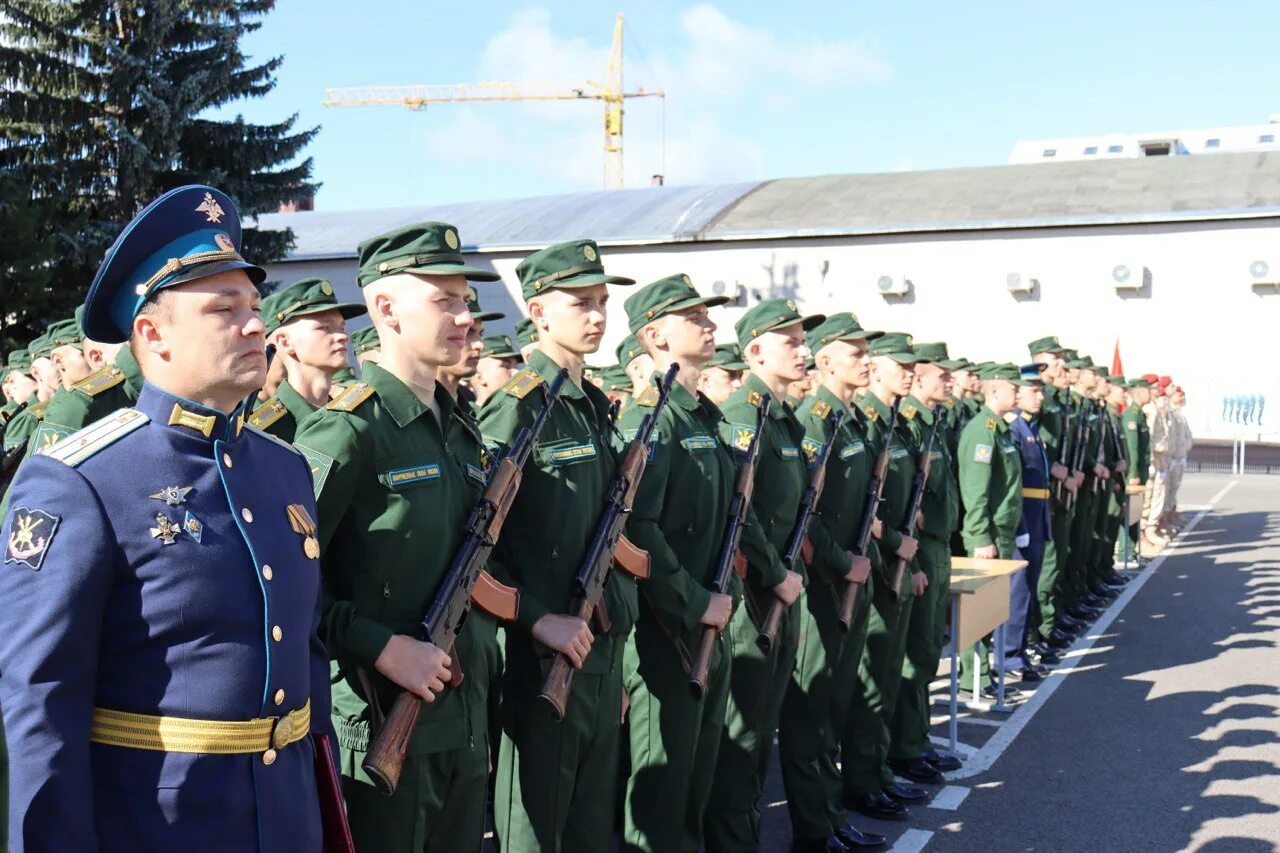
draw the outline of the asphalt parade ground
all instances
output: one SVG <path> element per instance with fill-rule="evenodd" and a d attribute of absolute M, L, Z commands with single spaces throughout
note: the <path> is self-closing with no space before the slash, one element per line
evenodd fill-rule
<path fill-rule="evenodd" d="M 963 711 L 958 734 L 967 765 L 935 789 L 929 805 L 913 807 L 907 823 L 884 823 L 853 815 L 856 825 L 887 835 L 894 851 L 1112 851 L 1152 850 L 1271 851 L 1280 847 L 1280 553 L 1280 480 L 1273 477 L 1198 474 L 1186 476 L 1179 499 L 1187 526 L 1174 544 L 1150 562 L 1045 680 L 1011 701 L 1012 714 Z M 763 850 L 788 850 L 790 835 L 781 780 L 774 771 L 767 787 Z M 934 738 L 942 746 L 947 732 L 945 677 L 934 682 Z"/>

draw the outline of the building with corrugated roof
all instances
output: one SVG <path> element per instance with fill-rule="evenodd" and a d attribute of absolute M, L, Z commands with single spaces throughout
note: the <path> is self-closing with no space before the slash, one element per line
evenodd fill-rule
<path fill-rule="evenodd" d="M 1274 334 L 1280 306 L 1280 151 L 1212 156 L 1089 160 L 946 170 L 825 176 L 690 187 L 659 187 L 368 211 L 279 213 L 261 216 L 261 227 L 293 229 L 297 244 L 287 259 L 270 267 L 271 277 L 286 281 L 317 274 L 329 278 L 346 298 L 355 298 L 355 248 L 361 240 L 412 221 L 441 220 L 457 224 L 470 262 L 491 267 L 503 276 L 502 284 L 479 286 L 483 303 L 510 316 L 491 325 L 505 331 L 521 313 L 515 265 L 528 252 L 561 240 L 589 237 L 601 244 L 609 270 L 647 282 L 675 272 L 687 272 L 702 290 L 735 295 L 738 303 L 718 311 L 725 340 L 745 306 L 772 296 L 793 297 L 809 312 L 853 310 L 867 327 L 908 331 L 921 340 L 947 340 L 955 353 L 976 360 L 1027 360 L 1026 342 L 1050 333 L 1109 365 L 1117 338 L 1127 371 L 1168 373 L 1187 388 L 1194 426 L 1203 434 L 1230 432 L 1217 414 L 1225 397 L 1253 392 L 1280 403 L 1280 379 L 1274 365 Z M 620 314 L 625 287 L 614 294 L 619 314 L 601 351 L 610 351 L 627 330 Z M 1271 414 L 1262 431 L 1280 433 L 1280 416 Z"/>

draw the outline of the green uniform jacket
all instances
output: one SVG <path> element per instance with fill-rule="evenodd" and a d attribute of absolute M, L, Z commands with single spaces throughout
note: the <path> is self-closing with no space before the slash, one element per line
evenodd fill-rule
<path fill-rule="evenodd" d="M 800 406 L 799 417 L 806 433 L 803 444 L 806 455 L 811 458 L 817 454 L 830 436 L 830 413 L 846 408 L 847 414 L 833 445 L 827 465 L 824 489 L 809 529 L 809 536 L 814 546 L 813 560 L 809 566 L 811 580 L 820 579 L 830 583 L 843 579 L 850 567 L 847 552 L 852 550 L 857 536 L 875 463 L 874 449 L 866 439 L 865 426 L 860 413 L 845 406 L 836 395 L 820 384 L 817 391 Z M 871 538 L 865 556 L 877 563 L 880 556 Z"/>
<path fill-rule="evenodd" d="M 133 406 L 144 383 L 140 368 L 126 345 L 120 349 L 113 364 L 104 366 L 73 385 L 71 389 L 60 389 L 49 402 L 39 428 L 32 436 L 27 452 L 29 457 L 76 431 L 121 409 Z"/>
<path fill-rule="evenodd" d="M 1045 451 L 1051 464 L 1060 461 L 1063 438 L 1067 425 L 1068 412 L 1063 406 L 1058 390 L 1046 384 L 1044 388 L 1044 401 L 1038 418 L 1039 434 L 1045 446 Z"/>
<path fill-rule="evenodd" d="M 916 468 L 913 439 L 904 418 L 900 415 L 892 426 L 893 436 L 890 444 L 888 469 L 879 516 L 884 524 L 879 548 L 888 563 L 900 545 L 902 537 L 899 529 L 907 525 L 912 483 Z M 869 392 L 861 398 L 861 410 L 867 422 L 866 438 L 873 452 L 883 439 L 883 430 L 890 427 L 891 408 Z"/>
<path fill-rule="evenodd" d="M 33 403 L 12 418 L 6 429 L 4 435 L 3 449 L 5 453 L 10 453 L 28 444 L 39 428 L 51 397 L 49 401 Z"/>
<path fill-rule="evenodd" d="M 290 443 L 294 440 L 299 424 L 317 408 L 302 397 L 286 380 L 280 384 L 274 396 L 256 408 L 248 419 L 250 424 Z"/>
<path fill-rule="evenodd" d="M 695 648 L 701 619 L 710 600 L 710 590 L 735 484 L 736 466 L 731 454 L 717 438 L 724 417 L 703 394 L 692 395 L 678 382 L 672 385 L 670 396 L 654 431 L 654 449 L 636 495 L 626 531 L 630 540 L 650 555 L 650 577 L 641 590 L 649 606 L 641 611 L 650 613 L 667 632 L 686 641 L 686 645 Z M 631 438 L 656 404 L 658 392 L 654 388 L 643 393 L 619 421 L 624 438 Z M 732 574 L 730 592 L 738 591 L 737 576 Z"/>
<path fill-rule="evenodd" d="M 754 480 L 753 512 L 756 523 L 749 525 L 743 536 L 742 550 L 748 561 L 748 588 L 756 595 L 772 594 L 772 588 L 784 580 L 786 571 L 781 560 L 808 477 L 808 467 L 802 448 L 804 430 L 791 409 L 782 401 L 774 400 L 764 426 L 766 433 L 761 439 Z M 726 399 L 722 408 L 725 420 L 721 427 L 721 439 L 738 454 L 744 454 L 756 431 L 757 409 L 763 395 L 772 393 L 760 379 L 748 372 L 741 387 Z M 805 572 L 801 561 L 797 561 L 795 571 Z"/>
<path fill-rule="evenodd" d="M 1010 557 L 1022 511 L 1021 462 L 1018 449 L 1010 435 L 1007 423 L 984 406 L 961 433 L 958 455 L 960 489 L 965 508 L 962 530 L 965 547 L 971 551 L 981 547 L 998 545 L 1001 557 Z"/>
<path fill-rule="evenodd" d="M 952 452 L 945 439 L 944 428 L 940 425 L 931 450 L 929 473 L 921 506 L 924 519 L 923 532 L 937 539 L 948 540 L 956 528 L 959 520 L 959 493 L 954 471 L 954 462 Z M 918 455 L 926 441 L 933 422 L 934 413 L 912 395 L 903 402 L 900 412 L 905 419 Z"/>
<path fill-rule="evenodd" d="M 1122 424 L 1130 467 L 1126 477 L 1130 479 L 1137 478 L 1143 484 L 1147 483 L 1150 465 L 1150 436 L 1145 416 L 1140 407 L 1132 403 L 1125 410 L 1122 416 Z"/>
<path fill-rule="evenodd" d="M 1096 407 L 1096 403 L 1073 391 L 1071 397 L 1076 410 L 1084 416 L 1085 427 L 1089 432 L 1088 440 L 1085 445 L 1083 457 L 1083 470 L 1088 471 L 1096 464 L 1101 461 L 1105 461 L 1100 455 L 1102 439 L 1102 422 Z"/>
<path fill-rule="evenodd" d="M 529 631 L 544 614 L 567 614 L 577 572 L 602 514 L 606 489 L 617 472 L 616 433 L 609 419 L 609 399 L 589 381 L 579 386 L 567 380 L 526 465 L 521 489 L 510 511 L 491 562 L 497 578 L 520 589 L 520 600 L 516 623 L 507 630 L 509 660 L 514 643 L 531 660 L 535 652 Z M 542 352 L 535 350 L 527 365 L 487 401 L 480 414 L 480 427 L 486 444 L 496 456 L 505 452 L 520 430 L 531 426 L 560 367 Z M 615 656 L 613 645 L 624 643 L 637 615 L 637 595 L 633 578 L 614 570 L 606 583 L 604 601 L 613 626 L 609 637 L 598 637 L 581 671 L 587 673 L 607 672 Z"/>
<path fill-rule="evenodd" d="M 325 599 L 321 633 L 336 664 L 333 711 L 341 745 L 358 752 L 367 749 L 369 714 L 365 693 L 356 671 L 360 667 L 374 680 L 382 708 L 388 710 L 397 690 L 376 672 L 374 663 L 393 634 L 415 634 L 463 538 L 462 527 L 485 486 L 485 461 L 479 433 L 457 410 L 452 397 L 437 385 L 435 397 L 442 421 L 395 376 L 373 363 L 366 366 L 363 382 L 352 387 L 300 425 L 295 444 L 311 464 L 316 491 Z M 424 708 L 412 746 L 419 754 L 461 748 L 472 733 L 463 691 L 447 690 Z M 457 647 L 462 650 L 469 625 L 465 625 Z M 470 662 L 460 654 L 464 676 Z"/>

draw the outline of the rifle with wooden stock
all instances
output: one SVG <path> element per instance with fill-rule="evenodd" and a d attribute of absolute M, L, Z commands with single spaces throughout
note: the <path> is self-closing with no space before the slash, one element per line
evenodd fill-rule
<path fill-rule="evenodd" d="M 484 569 L 522 482 L 524 467 L 568 376 L 567 371 L 561 370 L 549 386 L 544 403 L 531 425 L 518 432 L 508 451 L 495 466 L 484 492 L 465 524 L 465 536 L 438 591 L 419 629 L 419 639 L 429 642 L 453 656 L 455 641 L 475 597 L 482 609 L 509 620 L 516 615 L 515 593 L 492 578 Z M 401 691 L 370 745 L 362 766 L 380 792 L 388 796 L 395 792 L 423 702 L 422 697 L 408 691 Z M 455 659 L 447 686 L 455 688 L 461 683 L 462 674 Z"/>
<path fill-rule="evenodd" d="M 1091 430 L 1088 424 L 1088 411 L 1090 404 L 1087 402 L 1082 405 L 1079 415 L 1075 452 L 1070 474 L 1073 476 L 1083 471 L 1084 457 L 1091 435 Z M 1067 497 L 1068 501 L 1067 505 L 1069 509 L 1074 506 L 1078 495 L 1078 491 L 1068 493 Z"/>
<path fill-rule="evenodd" d="M 729 511 L 716 564 L 716 570 L 711 589 L 717 594 L 728 594 L 732 575 L 740 558 L 739 547 L 742 532 L 745 528 L 753 494 L 755 470 L 762 435 L 771 403 L 770 395 L 762 395 L 757 411 L 757 428 L 737 469 L 735 490 L 729 506 Z M 715 643 L 719 630 L 711 626 L 703 626 L 701 639 L 691 669 L 690 688 L 694 698 L 700 701 L 705 690 Z"/>
<path fill-rule="evenodd" d="M 892 425 L 896 420 L 901 398 L 895 397 L 889 424 L 876 451 L 876 461 L 869 481 L 857 535 L 852 549 L 857 556 L 866 557 L 874 525 L 882 499 L 889 461 L 889 452 L 893 436 Z M 851 630 L 856 602 L 861 584 L 846 582 L 840 599 L 838 618 L 841 629 L 846 632 Z"/>
<path fill-rule="evenodd" d="M 846 416 L 845 411 L 837 411 L 828 416 L 829 435 L 811 465 L 810 476 L 797 511 L 797 515 L 789 536 L 782 558 L 784 569 L 794 572 L 800 560 L 811 521 L 825 484 L 826 466 L 840 428 Z M 757 646 L 766 654 L 771 650 L 787 606 L 782 600 L 774 596 L 757 635 Z"/>
<path fill-rule="evenodd" d="M 1067 410 L 1064 416 L 1056 463 L 1068 469 L 1068 477 L 1071 476 L 1070 468 L 1074 451 L 1074 429 L 1071 421 L 1079 416 Z M 1051 488 L 1055 505 L 1061 508 L 1069 508 L 1067 497 L 1068 493 L 1064 486 L 1065 481 L 1054 479 Z"/>
<path fill-rule="evenodd" d="M 933 422 L 920 453 L 913 479 L 912 489 L 907 518 L 899 532 L 903 536 L 918 538 L 915 521 L 920 512 L 932 460 L 931 455 L 940 420 L 940 406 L 933 410 Z M 900 596 L 902 582 L 909 561 L 899 556 L 896 560 L 895 568 L 890 581 L 890 585 L 895 597 Z"/>
<path fill-rule="evenodd" d="M 625 449 L 618 473 L 606 489 L 604 499 L 605 507 L 575 579 L 569 614 L 594 624 L 596 634 L 609 632 L 609 622 L 602 598 L 610 567 L 615 564 L 638 579 L 648 578 L 647 554 L 627 544 L 642 559 L 638 561 L 622 561 L 615 552 L 625 540 L 622 534 L 637 490 L 649 459 L 652 436 L 678 372 L 678 365 L 672 364 L 657 388 L 658 397 L 652 411 L 645 416 L 635 436 Z M 555 650 L 539 697 L 550 706 L 555 721 L 563 721 L 576 669 L 565 654 Z"/>

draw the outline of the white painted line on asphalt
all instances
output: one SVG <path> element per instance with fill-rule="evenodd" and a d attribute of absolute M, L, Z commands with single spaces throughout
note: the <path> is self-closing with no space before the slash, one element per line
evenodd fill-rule
<path fill-rule="evenodd" d="M 1056 690 L 1065 680 L 1065 676 L 1084 662 L 1085 654 L 1066 658 L 1053 672 L 1056 677 L 1048 679 L 1011 715 L 1006 723 L 975 753 L 970 756 L 962 769 L 944 774 L 949 781 L 958 781 L 986 772 L 995 762 Z M 1071 651 L 1087 652 L 1105 633 L 1109 626 L 1150 577 L 1168 557 L 1176 553 L 1183 540 L 1217 504 L 1238 481 L 1232 480 L 1211 499 L 1209 507 L 1199 512 L 1146 568 L 1129 582 L 1121 593 L 1092 627 L 1087 636 L 1082 637 L 1071 647 Z"/>
<path fill-rule="evenodd" d="M 971 789 L 966 786 L 946 785 L 927 803 L 930 808 L 955 811 L 967 796 Z"/>
<path fill-rule="evenodd" d="M 932 831 L 917 829 L 909 829 L 904 831 L 890 848 L 891 853 L 917 853 L 925 847 L 934 835 Z"/>

